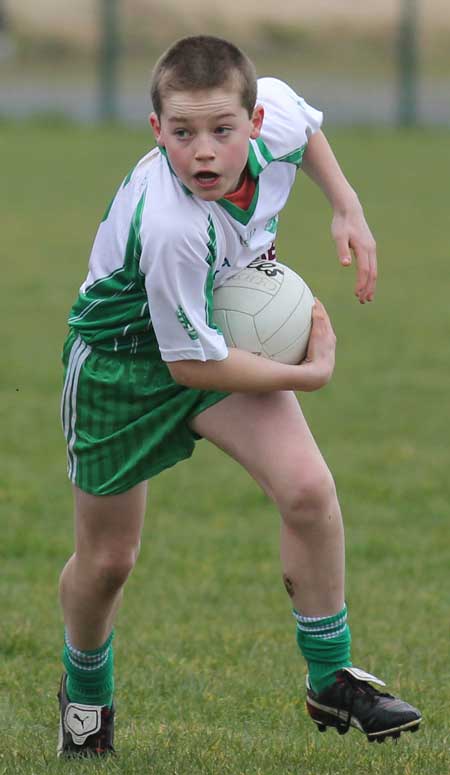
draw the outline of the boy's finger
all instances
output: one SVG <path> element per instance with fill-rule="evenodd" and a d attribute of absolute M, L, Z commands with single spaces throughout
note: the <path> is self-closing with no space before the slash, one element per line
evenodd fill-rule
<path fill-rule="evenodd" d="M 352 257 L 349 242 L 346 238 L 337 238 L 336 241 L 338 256 L 340 263 L 344 266 L 349 266 L 352 262 Z"/>
<path fill-rule="evenodd" d="M 377 260 L 376 251 L 375 249 L 369 253 L 369 258 L 371 270 L 368 284 L 367 293 L 367 298 L 369 301 L 373 300 L 375 293 L 378 273 L 377 270 Z"/>
<path fill-rule="evenodd" d="M 360 254 L 358 258 L 358 268 L 355 294 L 359 299 L 361 303 L 372 300 L 375 292 L 375 288 L 377 277 L 377 272 L 376 255 L 366 251 L 364 254 Z"/>
<path fill-rule="evenodd" d="M 357 273 L 355 290 L 355 294 L 361 303 L 370 300 L 370 297 L 374 289 L 374 275 L 376 268 L 376 264 L 373 260 L 368 249 L 367 249 L 360 246 L 354 250 L 357 260 Z"/>
<path fill-rule="evenodd" d="M 370 275 L 370 270 L 369 263 L 367 255 L 363 256 L 360 255 L 358 258 L 357 272 L 356 283 L 356 295 L 360 297 L 364 295 L 367 286 L 368 286 Z"/>
<path fill-rule="evenodd" d="M 327 323 L 331 325 L 330 319 L 326 310 L 323 304 L 316 298 L 312 310 L 312 320 L 313 324 L 320 325 L 324 323 Z"/>
<path fill-rule="evenodd" d="M 315 301 L 312 310 L 312 312 L 314 316 L 319 316 L 317 315 L 323 316 L 324 312 L 326 315 L 326 311 L 324 306 L 320 300 L 316 297 L 315 296 Z"/>

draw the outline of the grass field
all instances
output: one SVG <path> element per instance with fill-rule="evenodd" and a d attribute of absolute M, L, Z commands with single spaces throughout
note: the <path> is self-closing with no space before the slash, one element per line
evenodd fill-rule
<path fill-rule="evenodd" d="M 335 475 L 346 520 L 348 565 L 348 601 L 351 615 L 354 662 L 387 680 L 389 689 L 422 708 L 425 722 L 417 735 L 403 735 L 398 744 L 371 745 L 356 731 L 342 738 L 331 731 L 320 736 L 305 715 L 303 695 L 304 667 L 295 643 L 295 628 L 278 570 L 278 520 L 270 503 L 234 463 L 202 441 L 192 459 L 161 475 L 151 485 L 146 528 L 138 567 L 130 580 L 116 630 L 118 759 L 108 764 L 59 763 L 55 758 L 62 627 L 57 601 L 57 577 L 72 548 L 71 495 L 65 476 L 65 452 L 58 416 L 61 376 L 59 358 L 67 312 L 84 274 L 93 231 L 119 181 L 147 147 L 147 134 L 122 129 L 0 124 L 2 254 L 1 468 L 0 775 L 37 775 L 62 772 L 167 775 L 331 775 L 450 775 L 448 591 L 449 469 L 448 417 L 450 324 L 448 294 L 448 189 L 450 149 L 448 133 L 334 132 L 329 133 L 346 172 L 359 191 L 378 239 L 381 274 L 378 298 L 372 306 L 360 307 L 353 297 L 353 272 L 339 268 L 329 236 L 329 209 L 308 181 L 301 181 L 282 218 L 278 257 L 300 270 L 331 313 L 339 339 L 335 380 L 324 390 L 301 399 L 312 428 Z"/>

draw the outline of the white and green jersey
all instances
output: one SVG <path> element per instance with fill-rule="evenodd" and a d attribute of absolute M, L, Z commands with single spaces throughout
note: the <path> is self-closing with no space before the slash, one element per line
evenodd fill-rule
<path fill-rule="evenodd" d="M 213 324 L 213 291 L 227 278 L 261 256 L 272 257 L 279 213 L 286 203 L 310 136 L 320 128 L 323 114 L 311 107 L 285 83 L 272 77 L 258 80 L 258 102 L 264 106 L 265 116 L 260 137 L 249 141 L 248 170 L 257 183 L 249 209 L 244 210 L 225 199 L 207 203 L 191 194 L 173 172 L 164 153 L 156 148 L 143 157 L 124 180 L 107 210 L 97 232 L 89 263 L 89 272 L 69 317 L 69 324 L 89 344 L 102 349 L 142 354 L 151 350 L 155 334 L 163 361 L 224 359 L 227 355 L 227 347 L 221 333 Z"/>

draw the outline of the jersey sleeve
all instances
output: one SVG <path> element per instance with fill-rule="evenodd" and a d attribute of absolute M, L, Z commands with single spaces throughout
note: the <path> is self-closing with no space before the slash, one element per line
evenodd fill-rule
<path fill-rule="evenodd" d="M 304 151 L 311 136 L 321 129 L 323 118 L 322 112 L 312 107 L 288 85 L 279 79 L 266 77 L 258 80 L 258 89 L 257 102 L 263 105 L 265 113 L 261 136 L 260 151 L 266 162 L 275 161 L 285 161 L 300 166 Z"/>
<path fill-rule="evenodd" d="M 174 213 L 171 219 L 163 215 L 153 222 L 148 230 L 144 229 L 140 268 L 144 275 L 151 320 L 163 360 L 167 362 L 190 359 L 203 361 L 210 360 L 221 360 L 227 357 L 228 350 L 221 332 L 213 323 L 213 292 L 214 274 L 217 257 L 217 248 L 215 230 L 211 217 L 201 213 L 200 217 L 180 218 L 180 214 Z"/>

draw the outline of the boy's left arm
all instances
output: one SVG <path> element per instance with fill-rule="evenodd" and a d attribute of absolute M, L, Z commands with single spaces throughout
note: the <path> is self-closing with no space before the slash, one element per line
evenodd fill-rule
<path fill-rule="evenodd" d="M 356 193 L 352 188 L 345 177 L 324 134 L 319 130 L 310 139 L 303 158 L 302 168 L 306 173 L 321 189 L 329 201 L 333 209 L 333 217 L 331 229 L 333 238 L 336 243 L 339 260 L 344 267 L 352 264 L 352 251 L 355 256 L 357 264 L 357 275 L 355 293 L 361 303 L 372 301 L 374 297 L 377 275 L 377 261 L 375 240 L 365 219 L 363 210 Z"/>

